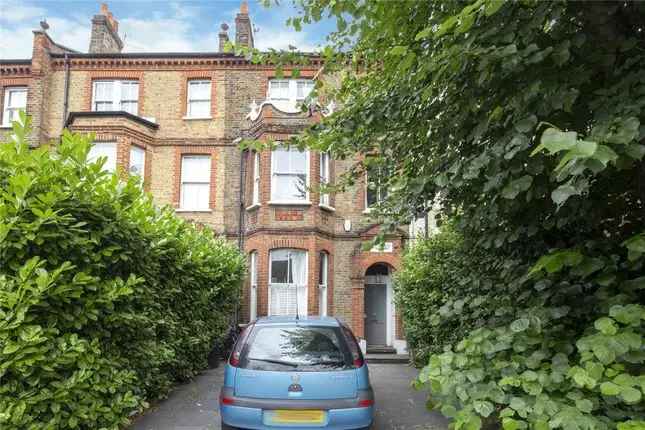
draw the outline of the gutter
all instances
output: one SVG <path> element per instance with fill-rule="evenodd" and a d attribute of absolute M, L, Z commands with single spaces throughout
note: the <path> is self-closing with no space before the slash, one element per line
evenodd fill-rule
<path fill-rule="evenodd" d="M 69 103 L 69 92 L 70 70 L 70 63 L 68 53 L 65 53 L 64 62 L 65 60 L 65 69 L 64 92 L 64 96 L 63 116 L 62 114 L 63 122 L 62 127 L 65 128 L 67 124 L 67 118 Z"/>
<path fill-rule="evenodd" d="M 70 112 L 65 122 L 66 127 L 73 123 L 76 118 L 93 118 L 116 117 L 122 117 L 138 123 L 155 130 L 159 128 L 159 124 L 152 122 L 141 117 L 124 111 L 81 111 L 77 112 Z"/>

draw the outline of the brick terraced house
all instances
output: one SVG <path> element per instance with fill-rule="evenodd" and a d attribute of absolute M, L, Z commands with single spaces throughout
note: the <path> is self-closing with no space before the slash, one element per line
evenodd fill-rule
<path fill-rule="evenodd" d="M 34 30 L 32 59 L 0 61 L 0 101 L 2 108 L 0 138 L 8 137 L 11 121 L 22 108 L 33 118 L 32 146 L 59 139 L 64 128 L 97 136 L 90 157 L 106 157 L 105 168 L 143 177 L 145 188 L 158 204 L 173 206 L 179 216 L 203 225 L 237 243 L 248 256 L 250 273 L 242 295 L 241 319 L 247 321 L 265 315 L 300 314 L 336 316 L 350 324 L 364 346 L 388 347 L 402 353 L 406 348 L 400 321 L 393 300 L 391 275 L 398 267 L 407 232 L 387 237 L 384 248 L 365 250 L 363 244 L 372 240 L 380 228 L 369 216 L 370 206 L 378 200 L 384 190 L 366 186 L 366 178 L 345 191 L 321 195 L 318 184 L 332 182 L 351 167 L 354 160 L 334 160 L 327 154 L 282 146 L 257 152 L 239 150 L 240 138 L 281 141 L 300 132 L 321 114 L 301 113 L 297 106 L 310 92 L 323 64 L 314 54 L 297 79 L 277 78 L 275 69 L 222 51 L 228 39 L 227 26 L 222 24 L 217 52 L 191 53 L 123 53 L 118 23 L 105 4 L 93 18 L 88 54 L 78 52 L 55 43 L 44 29 Z M 235 43 L 253 47 L 255 36 L 245 1 L 235 19 Z"/>

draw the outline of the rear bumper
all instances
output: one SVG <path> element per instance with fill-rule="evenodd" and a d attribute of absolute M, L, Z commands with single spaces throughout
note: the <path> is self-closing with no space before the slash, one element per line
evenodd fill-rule
<path fill-rule="evenodd" d="M 324 422 L 320 424 L 310 425 L 280 424 L 267 421 L 262 409 L 225 405 L 220 406 L 221 415 L 223 422 L 231 426 L 245 429 L 260 430 L 274 430 L 278 429 L 301 430 L 310 430 L 318 428 L 329 430 L 342 430 L 359 429 L 367 427 L 372 423 L 373 417 L 373 407 L 369 407 L 342 409 L 333 409 L 327 411 Z"/>
<path fill-rule="evenodd" d="M 347 430 L 367 427 L 373 422 L 374 406 L 358 407 L 359 401 L 364 400 L 374 400 L 372 389 L 360 390 L 356 398 L 346 399 L 312 400 L 288 399 L 265 399 L 236 397 L 232 395 L 234 389 L 223 386 L 221 396 L 231 400 L 232 404 L 220 404 L 220 411 L 223 422 L 234 427 L 256 430 L 275 430 L 279 429 L 300 430 L 309 430 L 319 428 L 330 430 Z M 271 421 L 271 415 L 264 412 L 278 409 L 302 409 L 325 410 L 324 422 L 310 425 L 275 423 Z"/>

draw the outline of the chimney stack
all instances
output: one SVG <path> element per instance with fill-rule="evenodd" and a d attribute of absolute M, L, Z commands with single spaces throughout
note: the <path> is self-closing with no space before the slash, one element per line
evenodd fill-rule
<path fill-rule="evenodd" d="M 236 45 L 249 47 L 250 48 L 254 48 L 253 31 L 249 14 L 248 4 L 246 0 L 241 3 L 240 12 L 236 16 L 235 22 L 236 28 Z"/>
<path fill-rule="evenodd" d="M 219 33 L 219 52 L 224 52 L 226 43 L 229 41 L 228 31 L 229 27 L 227 23 L 222 23 L 221 25 L 221 29 Z"/>
<path fill-rule="evenodd" d="M 92 20 L 92 26 L 89 53 L 118 53 L 122 51 L 123 47 L 123 43 L 118 34 L 118 22 L 109 10 L 107 4 L 103 3 L 101 5 L 99 14 L 95 15 Z"/>

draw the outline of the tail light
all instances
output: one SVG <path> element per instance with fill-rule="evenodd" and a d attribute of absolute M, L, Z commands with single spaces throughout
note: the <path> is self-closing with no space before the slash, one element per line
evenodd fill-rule
<path fill-rule="evenodd" d="M 358 405 L 358 407 L 369 407 L 374 405 L 374 400 L 372 399 L 362 399 L 364 400 L 359 400 Z"/>
<path fill-rule="evenodd" d="M 220 403 L 223 405 L 233 405 L 234 403 L 234 399 L 229 397 L 222 397 L 224 396 L 220 397 Z"/>
<path fill-rule="evenodd" d="M 240 336 L 237 341 L 233 349 L 229 358 L 229 364 L 234 367 L 236 367 L 240 365 L 241 354 L 244 347 L 252 326 L 250 325 L 245 328 Z"/>
<path fill-rule="evenodd" d="M 361 368 L 364 364 L 364 359 L 361 351 L 357 341 L 353 334 L 347 327 L 343 326 L 342 331 L 350 350 L 352 357 L 352 363 L 355 368 Z"/>

